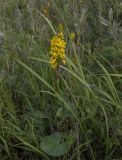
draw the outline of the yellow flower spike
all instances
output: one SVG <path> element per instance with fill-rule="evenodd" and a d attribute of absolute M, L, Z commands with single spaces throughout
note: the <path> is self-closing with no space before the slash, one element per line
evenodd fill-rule
<path fill-rule="evenodd" d="M 49 12 L 50 3 L 48 1 L 47 5 L 42 7 L 42 11 L 45 16 L 48 16 Z"/>
<path fill-rule="evenodd" d="M 51 68 L 54 70 L 58 67 L 59 63 L 63 63 L 64 64 L 66 63 L 66 59 L 65 54 L 66 43 L 64 39 L 64 36 L 62 32 L 60 32 L 60 33 L 56 35 L 51 39 L 50 46 L 50 56 L 51 54 L 50 62 Z"/>
<path fill-rule="evenodd" d="M 75 33 L 73 32 L 69 35 L 70 39 L 75 39 Z"/>
<path fill-rule="evenodd" d="M 64 27 L 63 24 L 60 23 L 58 27 L 59 27 L 60 32 L 63 32 L 64 31 Z"/>
<path fill-rule="evenodd" d="M 48 6 L 47 6 L 43 8 L 43 12 L 46 17 L 48 14 Z"/>

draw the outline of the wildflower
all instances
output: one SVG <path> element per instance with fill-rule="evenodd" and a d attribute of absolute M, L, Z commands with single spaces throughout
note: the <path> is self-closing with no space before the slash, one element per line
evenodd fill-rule
<path fill-rule="evenodd" d="M 50 62 L 51 68 L 55 70 L 58 66 L 59 63 L 63 63 L 64 65 L 66 63 L 66 59 L 65 54 L 66 43 L 64 39 L 64 36 L 62 32 L 61 32 L 55 36 L 51 39 L 50 47 L 51 47 L 50 51 L 51 57 Z"/>
<path fill-rule="evenodd" d="M 43 8 L 43 12 L 46 17 L 48 14 L 48 7 L 47 6 Z"/>
<path fill-rule="evenodd" d="M 46 6 L 42 8 L 43 14 L 46 16 L 48 16 L 49 11 L 50 3 L 46 3 L 48 4 Z"/>
<path fill-rule="evenodd" d="M 63 24 L 60 23 L 58 27 L 59 27 L 60 32 L 64 31 L 64 27 Z"/>
<path fill-rule="evenodd" d="M 73 32 L 69 35 L 70 39 L 74 39 L 75 37 L 75 33 Z"/>

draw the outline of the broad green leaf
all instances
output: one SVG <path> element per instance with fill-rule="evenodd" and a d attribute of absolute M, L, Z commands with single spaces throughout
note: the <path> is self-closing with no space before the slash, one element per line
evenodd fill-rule
<path fill-rule="evenodd" d="M 43 137 L 41 143 L 41 149 L 46 153 L 51 156 L 60 156 L 65 154 L 70 150 L 72 143 L 73 145 L 74 140 L 74 137 L 71 133 L 67 138 L 66 136 L 66 140 L 64 136 L 62 136 L 64 135 L 58 132 L 54 133 L 52 135 Z"/>

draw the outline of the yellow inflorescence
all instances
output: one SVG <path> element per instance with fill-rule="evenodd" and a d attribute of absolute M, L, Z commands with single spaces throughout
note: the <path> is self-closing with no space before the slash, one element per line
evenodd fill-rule
<path fill-rule="evenodd" d="M 63 24 L 60 23 L 58 27 L 59 27 L 60 32 L 64 31 L 64 27 Z"/>
<path fill-rule="evenodd" d="M 53 37 L 51 41 L 51 48 L 50 52 L 51 56 L 50 62 L 51 68 L 55 70 L 58 66 L 58 65 L 61 61 L 64 65 L 66 63 L 66 59 L 65 54 L 66 43 L 64 39 L 64 36 L 62 32 L 60 32 L 60 33 Z"/>
<path fill-rule="evenodd" d="M 48 2 L 46 6 L 42 8 L 42 11 L 45 16 L 48 16 L 49 11 L 50 3 L 49 4 Z"/>
<path fill-rule="evenodd" d="M 47 5 L 44 9 L 43 7 L 43 13 L 46 17 L 48 14 L 48 8 Z"/>
<path fill-rule="evenodd" d="M 75 39 L 75 33 L 73 32 L 69 35 L 70 39 Z"/>

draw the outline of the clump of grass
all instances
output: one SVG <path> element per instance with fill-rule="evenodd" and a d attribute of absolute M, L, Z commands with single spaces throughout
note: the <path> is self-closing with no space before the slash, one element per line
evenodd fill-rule
<path fill-rule="evenodd" d="M 82 0 L 84 1 L 52 1 L 45 0 L 39 1 L 18 1 L 12 0 L 9 2 L 1 2 L 0 7 L 0 29 L 4 36 L 4 40 L 0 45 L 0 136 L 0 159 L 6 160 L 9 159 L 14 160 L 18 159 L 22 160 L 27 159 L 33 160 L 44 159 L 58 159 L 62 160 L 67 159 L 76 160 L 109 160 L 116 159 L 121 160 L 122 156 L 122 114 L 121 110 L 122 94 L 121 90 L 122 82 L 122 68 L 121 63 L 122 59 L 121 40 L 121 14 L 121 1 L 108 0 L 90 1 Z M 66 44 L 65 53 L 65 65 L 61 64 L 53 71 L 50 66 L 50 39 L 59 32 L 63 32 Z"/>

